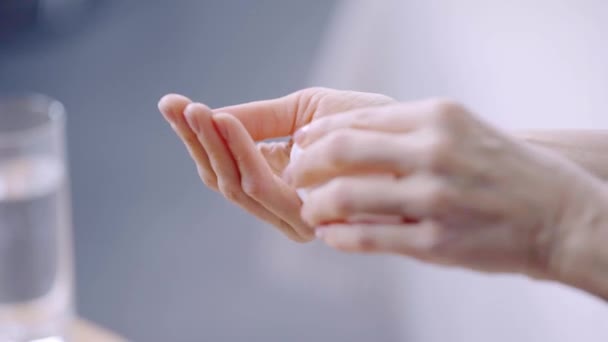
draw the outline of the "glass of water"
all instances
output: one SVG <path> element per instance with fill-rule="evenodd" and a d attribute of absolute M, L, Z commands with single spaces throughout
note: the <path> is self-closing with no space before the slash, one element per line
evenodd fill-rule
<path fill-rule="evenodd" d="M 58 102 L 42 95 L 0 96 L 0 341 L 65 341 L 65 330 L 73 317 L 73 268 L 70 203 L 66 161 L 64 107 Z"/>

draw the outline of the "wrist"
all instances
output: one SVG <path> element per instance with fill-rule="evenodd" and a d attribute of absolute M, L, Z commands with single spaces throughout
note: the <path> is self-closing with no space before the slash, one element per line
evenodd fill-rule
<path fill-rule="evenodd" d="M 568 207 L 563 210 L 565 220 L 561 223 L 552 243 L 548 255 L 548 269 L 551 278 L 558 281 L 578 288 L 608 300 L 608 188 L 600 182 L 594 180 L 587 192 L 583 191 L 577 192 L 581 196 L 570 199 Z"/>

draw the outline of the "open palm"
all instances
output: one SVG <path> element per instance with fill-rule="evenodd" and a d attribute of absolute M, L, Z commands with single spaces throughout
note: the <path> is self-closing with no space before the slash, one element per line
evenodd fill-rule
<path fill-rule="evenodd" d="M 301 202 L 294 189 L 287 185 L 280 177 L 289 160 L 292 140 L 269 142 L 265 140 L 291 136 L 297 129 L 321 117 L 353 109 L 391 104 L 394 100 L 383 95 L 321 88 L 308 88 L 276 99 L 246 103 L 212 110 L 181 95 L 171 94 L 164 96 L 159 103 L 159 109 L 176 133 L 181 138 L 194 161 L 202 181 L 209 187 L 222 193 L 225 197 L 259 218 L 275 226 L 291 239 L 300 242 L 310 241 L 315 233 L 300 217 Z"/>

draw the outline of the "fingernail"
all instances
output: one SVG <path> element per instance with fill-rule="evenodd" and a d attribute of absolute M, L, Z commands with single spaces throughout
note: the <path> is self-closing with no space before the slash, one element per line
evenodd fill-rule
<path fill-rule="evenodd" d="M 159 101 L 157 105 L 158 109 L 166 120 L 170 122 L 174 121 L 173 120 L 172 116 L 168 107 L 170 107 L 165 103 L 168 101 L 168 97 L 169 96 L 165 95 Z"/>
<path fill-rule="evenodd" d="M 229 140 L 229 134 L 227 129 L 225 125 L 219 122 L 219 120 L 216 120 L 217 116 L 215 114 L 213 117 L 213 122 L 215 127 L 224 140 L 227 141 Z"/>
<path fill-rule="evenodd" d="M 306 133 L 309 129 L 309 125 L 305 125 L 299 129 L 294 133 L 293 138 L 296 143 L 301 143 L 304 139 L 306 135 Z"/>
<path fill-rule="evenodd" d="M 323 239 L 323 238 L 325 235 L 325 229 L 319 228 L 315 230 L 315 237 L 318 239 Z"/>

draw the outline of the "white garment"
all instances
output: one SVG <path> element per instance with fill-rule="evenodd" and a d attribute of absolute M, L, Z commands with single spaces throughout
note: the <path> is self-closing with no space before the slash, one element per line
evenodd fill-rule
<path fill-rule="evenodd" d="M 407 0 L 350 0 L 340 3 L 325 41 L 314 80 L 317 85 L 382 93 L 404 100 L 433 96 L 446 96 L 462 101 L 482 117 L 504 129 L 531 128 L 608 128 L 608 1 L 587 1 Z M 363 261 L 363 257 L 343 257 L 327 252 L 318 253 L 318 245 L 296 251 L 290 247 L 274 250 L 289 267 L 275 269 L 290 286 L 310 286 L 316 278 L 317 290 L 331 296 L 345 296 L 352 299 L 357 295 L 374 296 L 373 291 L 377 291 L 394 314 L 394 324 L 403 341 L 425 342 L 516 341 L 608 341 L 608 304 L 582 292 L 556 284 L 538 282 L 514 275 L 488 275 L 457 269 L 442 268 L 393 257 Z M 379 276 L 386 278 L 374 287 L 357 292 L 357 286 Z M 330 289 L 323 277 L 335 279 L 340 274 L 338 285 Z"/>

